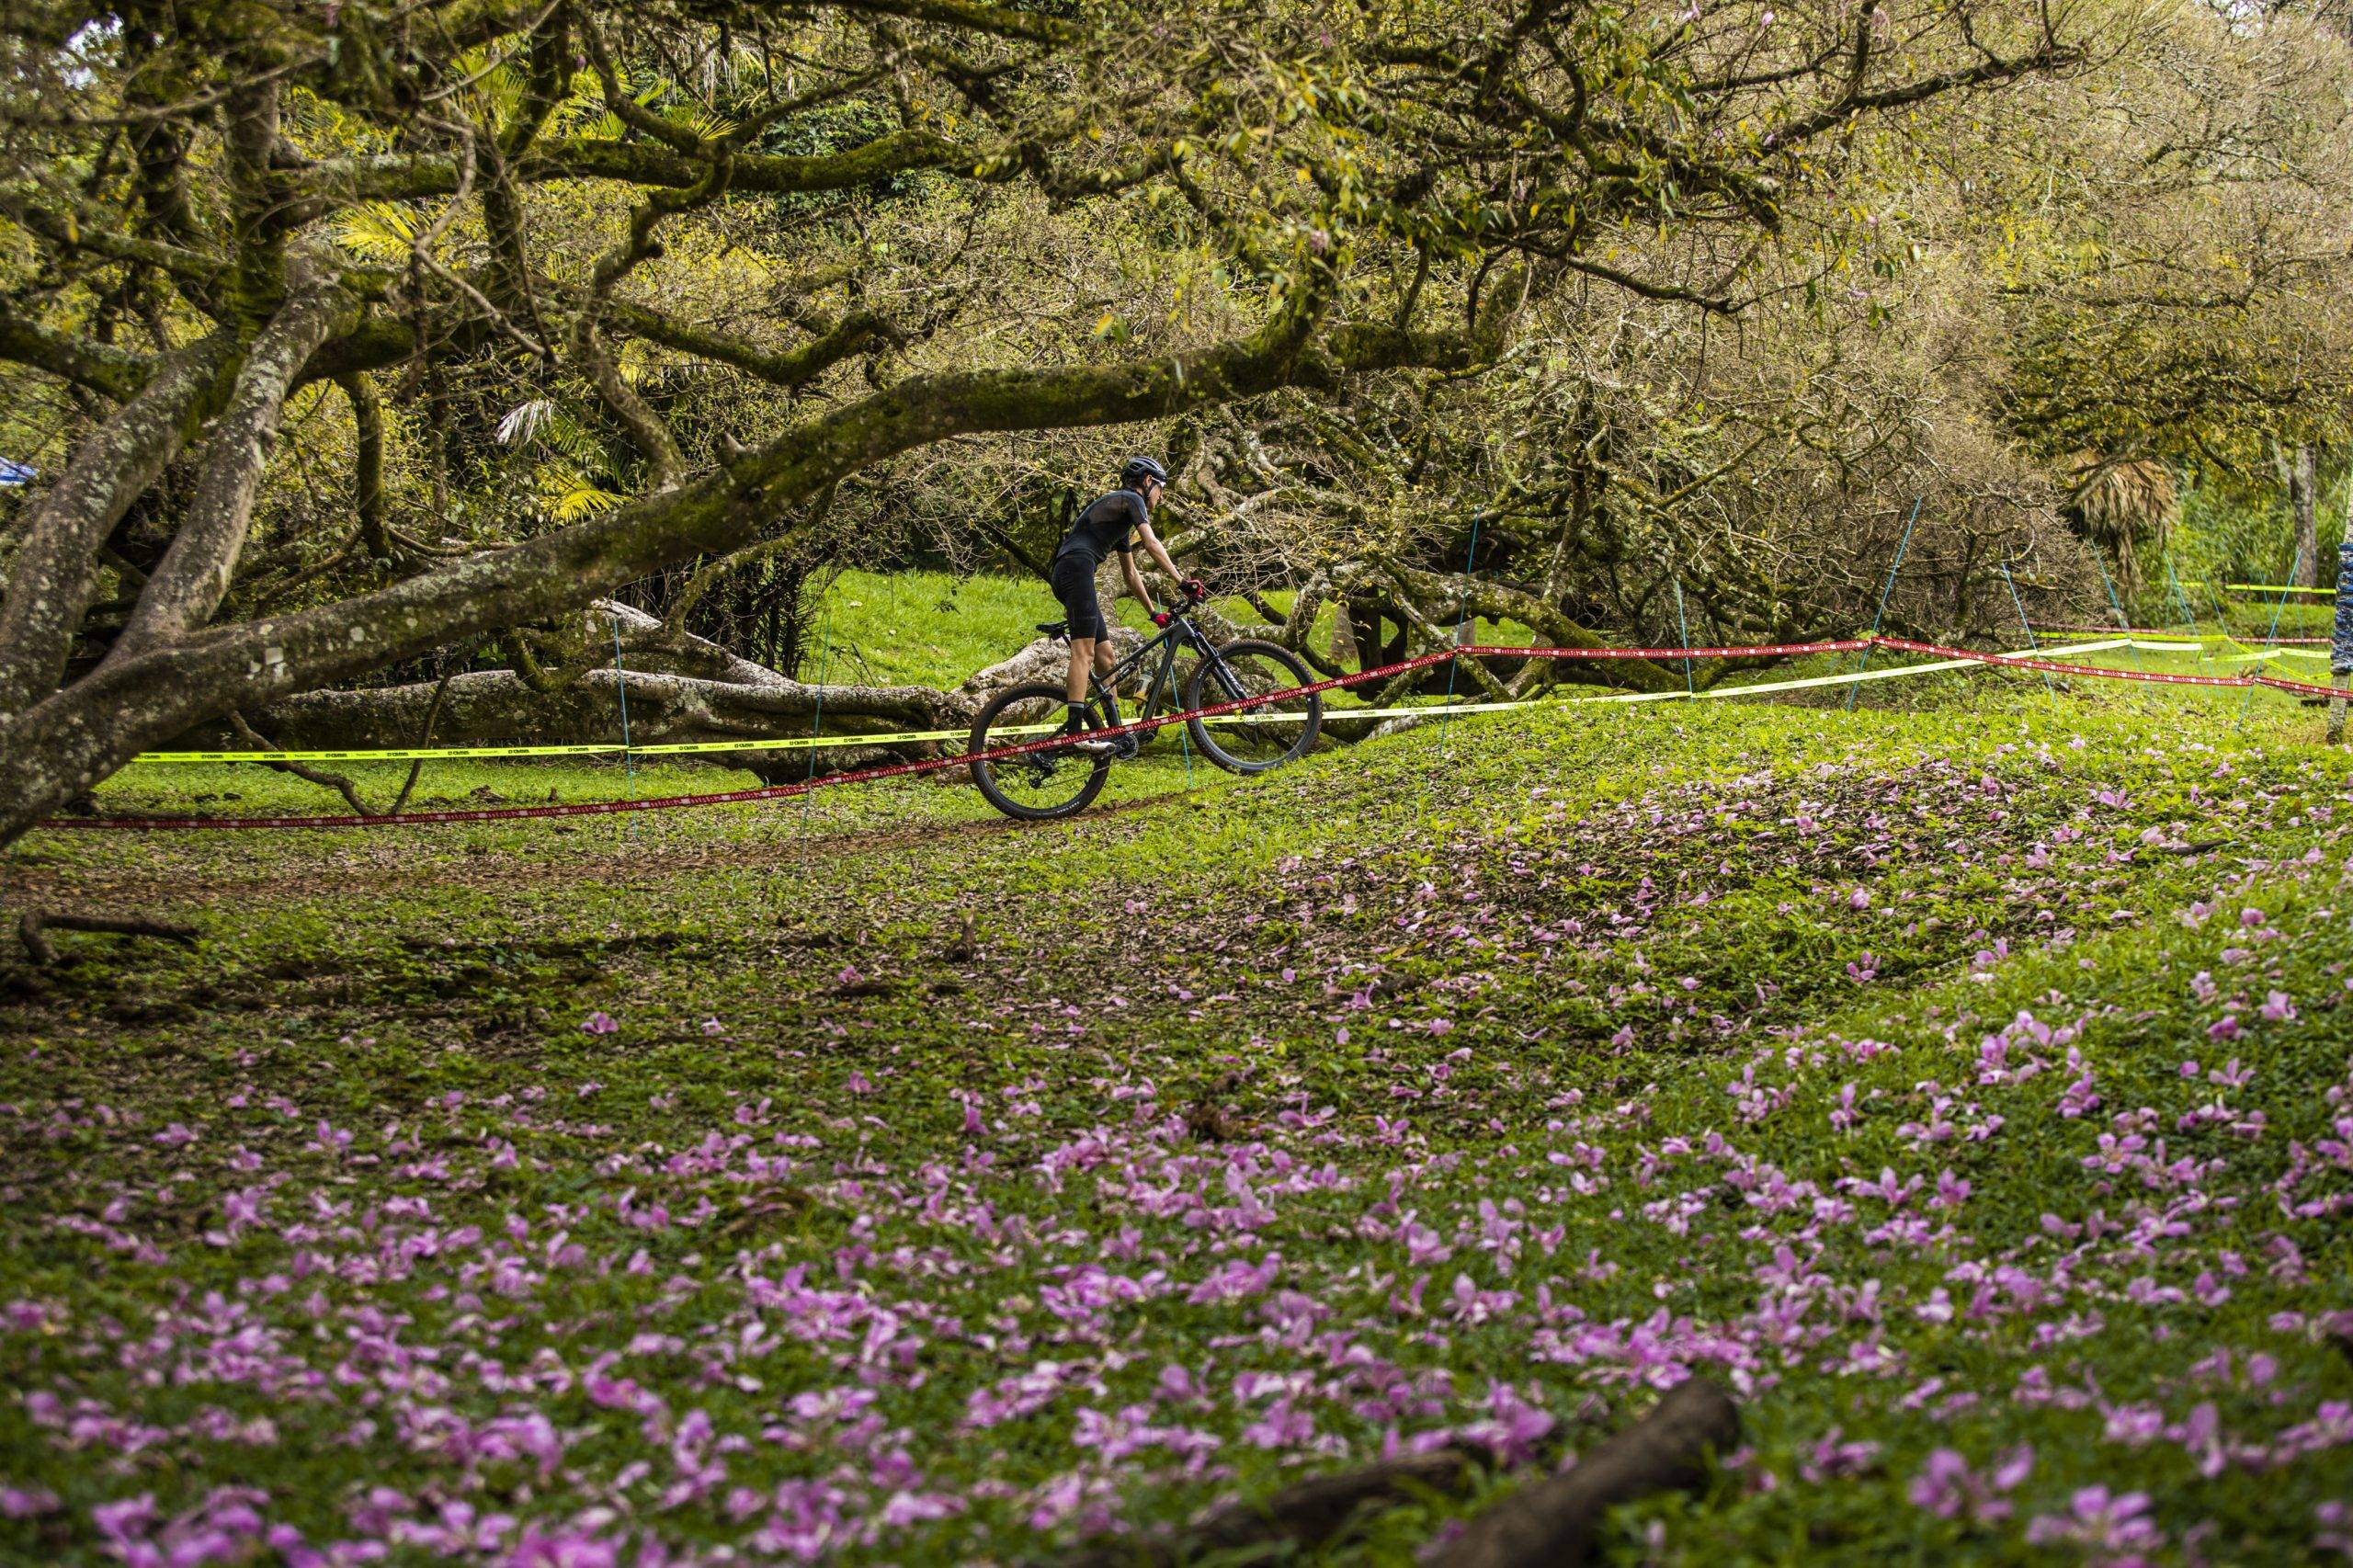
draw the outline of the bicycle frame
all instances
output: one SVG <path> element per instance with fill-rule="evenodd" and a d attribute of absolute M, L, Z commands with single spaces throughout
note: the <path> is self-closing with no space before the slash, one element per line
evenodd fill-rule
<path fill-rule="evenodd" d="M 1158 662 L 1141 708 L 1127 719 L 1131 722 L 1142 722 L 1176 708 L 1175 673 L 1180 644 L 1225 672 L 1225 686 L 1231 690 L 1234 683 L 1209 640 L 1182 610 L 1172 611 L 1170 624 L 1138 650 L 1115 665 L 1108 676 L 1092 676 L 1090 690 L 1098 697 L 1107 690 L 1115 691 L 1120 683 L 1158 654 Z"/>

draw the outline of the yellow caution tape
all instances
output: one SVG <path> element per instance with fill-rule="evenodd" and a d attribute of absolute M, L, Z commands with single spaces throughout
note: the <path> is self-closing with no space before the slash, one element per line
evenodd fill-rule
<path fill-rule="evenodd" d="M 180 764 L 230 764 L 505 759 L 627 755 L 633 757 L 754 753 L 969 740 L 969 730 L 930 730 L 781 738 L 674 743 L 624 746 L 618 743 L 455 746 L 422 748 L 148 752 L 138 755 L 136 762 Z M 1562 699 L 1559 705 L 1721 699 L 1902 678 L 1940 671 L 1987 667 L 1979 660 L 1945 660 L 1927 664 L 1784 681 L 1713 687 L 1692 694 L 1680 689 Z M 1449 704 L 1367 709 L 1324 707 L 1322 722 L 1441 716 L 1525 710 L 1532 704 L 1524 701 Z M 2165 652 L 2198 652 L 2199 643 L 2143 641 L 2117 638 L 2062 647 L 2014 651 L 2047 657 L 2071 656 L 2121 648 Z M 1277 712 L 1217 716 L 1203 722 L 1222 724 L 1274 724 L 1301 722 L 1295 715 Z M 994 735 L 1042 734 L 1055 727 L 1050 723 L 994 730 Z"/>

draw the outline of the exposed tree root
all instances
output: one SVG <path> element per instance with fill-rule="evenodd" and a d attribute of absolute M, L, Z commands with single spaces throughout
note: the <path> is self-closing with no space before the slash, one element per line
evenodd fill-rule
<path fill-rule="evenodd" d="M 296 761 L 281 760 L 264 763 L 265 767 L 336 791 L 355 814 L 372 814 L 358 792 L 354 781 L 345 775 L 329 770 L 314 768 Z M 271 741 L 255 732 L 240 711 L 233 709 L 226 716 L 239 742 L 253 749 L 275 751 L 280 749 Z"/>
<path fill-rule="evenodd" d="M 57 962 L 59 954 L 46 934 L 50 929 L 148 937 L 183 942 L 193 941 L 199 933 L 193 926 L 134 917 L 98 916 L 35 910 L 25 913 L 18 926 L 18 936 L 33 962 L 45 968 Z"/>
<path fill-rule="evenodd" d="M 1672 1390 L 1636 1425 L 1608 1441 L 1564 1474 L 1523 1487 L 1472 1519 L 1466 1530 L 1436 1559 L 1438 1568 L 1566 1568 L 1591 1561 L 1605 1517 L 1612 1507 L 1662 1491 L 1692 1489 L 1703 1482 L 1708 1456 L 1738 1441 L 1739 1412 L 1727 1392 L 1712 1382 L 1694 1376 Z"/>

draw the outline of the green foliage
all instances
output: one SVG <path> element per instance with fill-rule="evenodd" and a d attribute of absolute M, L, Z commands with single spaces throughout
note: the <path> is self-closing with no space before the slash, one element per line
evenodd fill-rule
<path fill-rule="evenodd" d="M 2168 543 L 2168 556 L 2178 577 L 2193 581 L 2286 584 L 2294 555 L 2294 521 L 2284 490 L 2268 485 L 2255 489 L 2214 476 L 2183 492 L 2179 518 Z M 2335 585 L 2338 546 L 2343 538 L 2353 464 L 2329 471 L 2325 468 L 2316 507 L 2321 585 Z"/>

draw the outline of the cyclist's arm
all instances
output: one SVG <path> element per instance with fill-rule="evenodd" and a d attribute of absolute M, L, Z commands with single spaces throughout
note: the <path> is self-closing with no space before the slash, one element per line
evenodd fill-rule
<path fill-rule="evenodd" d="M 1129 591 L 1149 612 L 1155 608 L 1135 562 L 1132 551 L 1122 551 L 1120 556 L 1122 574 Z"/>
<path fill-rule="evenodd" d="M 1148 522 L 1137 525 L 1138 540 L 1156 564 L 1165 573 L 1173 585 L 1181 585 L 1184 577 L 1174 565 L 1162 542 Z M 1137 589 L 1139 597 L 1143 597 L 1140 584 Z M 1129 568 L 1132 572 L 1132 557 Z"/>

